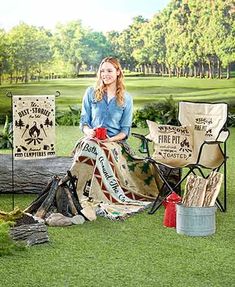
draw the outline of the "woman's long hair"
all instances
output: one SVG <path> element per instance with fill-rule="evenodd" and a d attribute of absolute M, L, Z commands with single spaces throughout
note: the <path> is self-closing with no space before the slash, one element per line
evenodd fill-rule
<path fill-rule="evenodd" d="M 116 69 L 118 72 L 119 70 L 119 75 L 117 76 L 116 89 L 116 99 L 117 103 L 119 106 L 123 106 L 124 102 L 124 93 L 125 89 L 124 80 L 124 75 L 121 66 L 119 62 L 116 58 L 110 57 L 105 57 L 100 64 L 97 75 L 97 81 L 95 91 L 95 97 L 97 101 L 103 100 L 102 99 L 104 95 L 106 91 L 107 93 L 107 88 L 102 79 L 101 78 L 101 71 L 100 71 L 103 64 L 103 63 L 108 62 L 112 64 Z"/>

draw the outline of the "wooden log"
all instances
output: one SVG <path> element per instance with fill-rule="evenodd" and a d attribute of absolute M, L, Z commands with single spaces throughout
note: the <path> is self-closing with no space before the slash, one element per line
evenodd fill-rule
<path fill-rule="evenodd" d="M 14 193 L 40 193 L 44 189 L 48 182 L 54 175 L 58 175 L 60 177 L 64 177 L 71 166 L 73 161 L 72 157 L 57 157 L 53 158 L 32 160 L 18 160 L 14 161 Z M 12 156 L 0 154 L 0 193 L 12 193 Z"/>
<path fill-rule="evenodd" d="M 77 209 L 74 203 L 70 192 L 68 188 L 65 187 L 65 191 L 67 195 L 68 200 L 68 204 L 70 209 L 73 216 L 77 215 L 78 213 Z"/>
<path fill-rule="evenodd" d="M 47 229 L 47 226 L 43 223 L 38 223 L 34 224 L 26 224 L 10 228 L 10 235 L 13 240 L 19 241 L 23 241 L 28 245 L 32 245 L 42 243 L 50 241 L 49 240 Z"/>
<path fill-rule="evenodd" d="M 71 216 L 70 211 L 69 213 L 68 200 L 67 193 L 65 191 L 64 187 L 60 186 L 58 186 L 57 191 L 55 197 L 56 202 L 57 212 L 69 217 Z"/>
<path fill-rule="evenodd" d="M 223 179 L 223 174 L 216 172 L 212 172 L 208 178 L 208 183 L 206 189 L 205 196 L 203 204 L 203 206 L 214 206 L 215 204 L 216 199 L 219 193 Z"/>
<path fill-rule="evenodd" d="M 35 215 L 36 217 L 43 218 L 45 217 L 50 208 L 53 204 L 56 194 L 56 193 L 60 179 L 58 177 L 54 177 L 54 179 L 52 183 L 51 187 L 48 193 L 46 198 L 41 205 L 37 211 Z"/>
<path fill-rule="evenodd" d="M 204 197 L 205 197 L 206 188 L 208 180 L 197 176 L 191 175 L 187 177 L 187 181 L 185 187 L 185 191 L 182 202 L 184 205 L 184 206 L 188 207 L 192 206 L 201 207 L 203 206 Z"/>
<path fill-rule="evenodd" d="M 24 212 L 33 214 L 33 212 L 34 214 L 37 210 L 42 204 L 47 197 L 47 193 L 43 193 L 42 195 L 38 195 L 40 196 L 34 200 L 24 211 Z"/>

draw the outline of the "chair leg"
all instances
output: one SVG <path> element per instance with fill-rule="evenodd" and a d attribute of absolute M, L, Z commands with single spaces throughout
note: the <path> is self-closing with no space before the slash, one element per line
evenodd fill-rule
<path fill-rule="evenodd" d="M 161 206 L 162 202 L 162 197 L 161 199 L 160 194 L 158 194 L 158 195 L 153 203 L 153 204 L 150 211 L 149 210 L 148 214 L 154 214 L 157 209 Z"/>
<path fill-rule="evenodd" d="M 227 163 L 226 148 L 226 142 L 224 145 L 225 158 L 224 167 L 224 213 L 227 209 Z"/>
<path fill-rule="evenodd" d="M 167 191 L 169 192 L 163 196 L 159 195 L 161 194 L 159 193 L 154 202 L 152 206 L 150 211 L 147 213 L 152 215 L 153 214 L 159 209 L 163 202 L 170 193 L 171 195 L 172 190 L 169 190 L 171 191 Z"/>
<path fill-rule="evenodd" d="M 218 198 L 216 200 L 216 206 L 221 210 L 219 211 L 225 212 L 226 210 L 224 206 L 222 204 Z"/>
<path fill-rule="evenodd" d="M 160 169 L 153 159 L 148 159 L 154 166 L 154 167 L 158 173 L 163 182 L 163 184 L 159 191 L 159 193 L 154 202 L 153 203 L 151 210 L 147 213 L 151 214 L 154 214 L 159 208 L 162 204 L 166 197 L 174 191 L 171 185 L 170 185 Z M 168 191 L 164 193 L 163 190 L 166 185 Z"/>

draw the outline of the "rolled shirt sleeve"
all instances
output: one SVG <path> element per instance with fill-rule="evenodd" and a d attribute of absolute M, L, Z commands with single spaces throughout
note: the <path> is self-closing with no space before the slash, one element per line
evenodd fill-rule
<path fill-rule="evenodd" d="M 133 106 L 133 100 L 131 96 L 127 93 L 125 95 L 125 106 L 122 117 L 120 123 L 121 132 L 125 133 L 127 137 L 129 136 L 132 124 Z"/>
<path fill-rule="evenodd" d="M 91 113 L 91 96 L 93 93 L 93 88 L 91 87 L 89 87 L 86 91 L 83 98 L 82 107 L 80 122 L 80 128 L 83 129 L 83 126 L 87 125 L 88 126 L 91 128 L 92 126 L 91 124 L 92 120 Z"/>

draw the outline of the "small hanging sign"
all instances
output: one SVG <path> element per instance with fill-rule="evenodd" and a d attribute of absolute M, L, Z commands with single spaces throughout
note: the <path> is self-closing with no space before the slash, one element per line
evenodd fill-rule
<path fill-rule="evenodd" d="M 13 138 L 14 158 L 15 160 L 38 159 L 46 158 L 55 156 L 55 96 L 48 96 L 13 96 Z"/>

